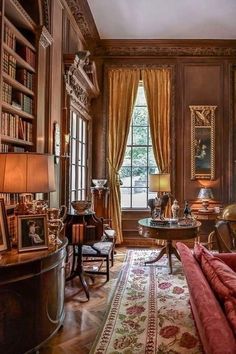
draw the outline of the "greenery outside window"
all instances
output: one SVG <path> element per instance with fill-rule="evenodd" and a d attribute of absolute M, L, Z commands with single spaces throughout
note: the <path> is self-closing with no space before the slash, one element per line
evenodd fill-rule
<path fill-rule="evenodd" d="M 70 189 L 69 194 L 70 198 L 70 202 L 74 200 L 84 200 L 86 195 L 87 167 L 87 134 L 88 124 L 86 120 L 81 118 L 75 111 L 71 111 L 70 130 L 70 160 L 69 164 L 70 178 Z"/>
<path fill-rule="evenodd" d="M 154 193 L 150 193 L 148 189 L 148 175 L 152 173 L 158 173 L 158 169 L 154 158 L 150 132 L 147 104 L 142 83 L 140 83 L 138 90 L 137 97 L 133 113 L 128 139 L 124 160 L 120 172 L 120 177 L 122 182 L 121 189 L 121 208 L 148 208 L 147 203 L 149 198 L 153 198 L 157 195 Z"/>

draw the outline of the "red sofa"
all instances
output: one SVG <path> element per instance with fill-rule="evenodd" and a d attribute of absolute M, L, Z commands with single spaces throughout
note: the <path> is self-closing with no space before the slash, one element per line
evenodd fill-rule
<path fill-rule="evenodd" d="M 176 245 L 180 255 L 189 290 L 190 302 L 194 318 L 204 350 L 206 354 L 236 354 L 236 261 L 236 254 L 230 253 L 219 254 L 213 256 L 207 249 L 200 245 L 195 245 L 193 252 L 184 244 L 179 241 Z"/>

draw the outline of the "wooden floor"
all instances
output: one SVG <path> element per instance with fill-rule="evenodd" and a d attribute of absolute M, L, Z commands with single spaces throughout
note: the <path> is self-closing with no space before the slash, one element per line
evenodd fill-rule
<path fill-rule="evenodd" d="M 43 347 L 39 351 L 40 354 L 85 354 L 89 353 L 91 347 L 96 337 L 98 330 L 101 325 L 111 296 L 124 260 L 127 250 L 126 248 L 117 248 L 115 258 L 114 266 L 110 270 L 110 281 L 105 283 L 105 276 L 96 276 L 94 284 L 87 278 L 89 283 L 90 299 L 88 302 L 83 291 L 81 288 L 79 279 L 76 278 L 66 284 L 65 297 L 65 310 L 66 314 L 63 326 L 57 334 Z"/>

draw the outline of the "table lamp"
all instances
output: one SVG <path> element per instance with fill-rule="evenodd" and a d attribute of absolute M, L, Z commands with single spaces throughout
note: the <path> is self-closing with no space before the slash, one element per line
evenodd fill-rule
<path fill-rule="evenodd" d="M 198 195 L 198 199 L 201 199 L 202 203 L 203 210 L 202 208 L 201 211 L 211 211 L 207 208 L 209 207 L 209 200 L 213 199 L 214 198 L 213 195 L 211 188 L 209 188 L 203 187 L 205 188 L 201 188 Z"/>
<path fill-rule="evenodd" d="M 55 190 L 54 167 L 54 160 L 52 155 L 36 153 L 30 153 L 0 153 L 0 193 L 15 193 L 19 194 L 32 193 L 47 193 Z M 15 214 L 27 214 L 27 206 L 24 201 L 24 197 L 22 194 L 19 199 L 19 203 L 15 209 Z"/>
<path fill-rule="evenodd" d="M 159 209 L 160 218 L 163 218 L 164 213 L 167 205 L 168 204 L 169 196 L 168 191 L 169 193 L 171 189 L 170 186 L 170 174 L 166 173 L 162 173 L 158 174 L 153 174 L 149 175 L 149 191 L 153 192 L 157 192 L 157 196 L 156 200 L 157 200 L 159 205 L 154 205 L 154 209 L 158 210 Z"/>

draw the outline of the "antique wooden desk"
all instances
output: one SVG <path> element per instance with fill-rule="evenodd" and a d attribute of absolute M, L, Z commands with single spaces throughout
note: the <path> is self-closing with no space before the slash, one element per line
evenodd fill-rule
<path fill-rule="evenodd" d="M 65 266 L 66 251 L 67 239 L 64 238 L 61 246 L 50 246 L 48 250 L 19 253 L 14 249 L 1 255 L 0 266 L 0 353 L 17 354 L 21 353 L 36 352 L 44 343 L 48 339 L 61 327 L 64 317 Z"/>
<path fill-rule="evenodd" d="M 168 224 L 163 226 L 159 225 L 151 225 L 151 218 L 145 218 L 138 221 L 139 224 L 142 228 L 142 233 L 144 237 L 157 238 L 155 239 L 165 240 L 165 246 L 161 249 L 159 254 L 155 259 L 145 262 L 145 264 L 149 264 L 157 262 L 165 254 L 167 254 L 170 274 L 172 273 L 172 268 L 171 255 L 174 254 L 180 261 L 180 258 L 177 249 L 173 246 L 172 241 L 175 240 L 179 241 L 181 240 L 185 240 L 197 237 L 201 223 L 198 221 L 194 222 L 192 225 L 180 226 L 177 224 Z"/>

